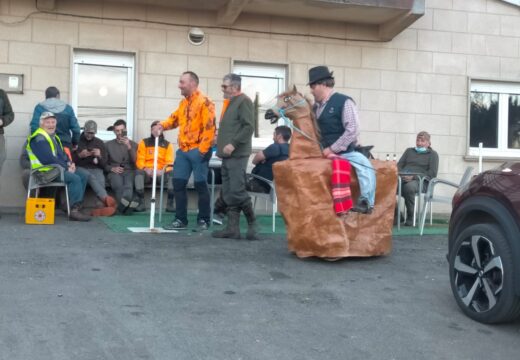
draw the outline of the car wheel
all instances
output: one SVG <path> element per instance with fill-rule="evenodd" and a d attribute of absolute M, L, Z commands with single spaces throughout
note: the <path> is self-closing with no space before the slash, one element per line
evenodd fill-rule
<path fill-rule="evenodd" d="M 520 314 L 520 298 L 515 294 L 513 274 L 513 260 L 510 245 L 497 224 L 473 224 L 459 234 L 449 255 L 449 265 L 451 288 L 459 306 L 466 315 L 475 320 L 484 323 L 497 323 L 515 320 Z"/>

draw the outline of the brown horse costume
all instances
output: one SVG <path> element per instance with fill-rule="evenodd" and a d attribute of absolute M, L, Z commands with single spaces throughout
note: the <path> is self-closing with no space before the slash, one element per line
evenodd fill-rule
<path fill-rule="evenodd" d="M 390 254 L 391 249 L 392 227 L 396 197 L 395 192 L 397 185 L 397 170 L 395 162 L 372 160 L 372 164 L 375 168 L 377 185 L 374 211 L 369 215 L 351 212 L 342 217 L 338 217 L 334 210 L 331 188 L 331 160 L 324 158 L 319 143 L 318 126 L 311 112 L 310 104 L 295 88 L 278 96 L 277 108 L 271 110 L 277 115 L 291 119 L 294 130 L 290 145 L 290 155 L 288 160 L 275 163 L 273 167 L 279 209 L 286 224 L 289 250 L 293 252 L 299 257 L 315 256 L 325 258 L 332 258 L 358 256 L 364 257 Z M 352 196 L 355 201 L 360 194 L 357 179 L 353 168 L 351 186 Z"/>

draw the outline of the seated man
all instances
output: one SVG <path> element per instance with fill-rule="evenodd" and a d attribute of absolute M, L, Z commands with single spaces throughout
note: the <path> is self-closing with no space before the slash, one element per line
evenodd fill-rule
<path fill-rule="evenodd" d="M 127 137 L 126 122 L 120 118 L 114 123 L 113 128 L 116 138 L 105 143 L 105 147 L 107 151 L 107 161 L 105 165 L 105 170 L 108 174 L 108 179 L 115 194 L 118 205 L 118 209 L 120 213 L 126 213 L 136 208 L 139 202 L 134 199 L 133 194 L 135 171 L 135 167 L 137 144 Z"/>
<path fill-rule="evenodd" d="M 268 180 L 273 180 L 273 174 L 272 167 L 275 162 L 286 160 L 289 156 L 289 141 L 291 137 L 291 129 L 286 126 L 279 126 L 275 128 L 273 135 L 273 144 L 269 145 L 266 149 L 257 153 L 256 154 L 251 162 L 255 165 L 251 173 L 260 176 Z M 247 191 L 270 193 L 270 186 L 264 182 L 253 177 L 249 177 L 246 184 Z"/>
<path fill-rule="evenodd" d="M 153 175 L 155 138 L 159 136 L 158 145 L 157 168 L 157 177 L 162 176 L 165 165 L 173 165 L 173 145 L 165 139 L 161 131 L 160 121 L 154 121 L 151 125 L 151 136 L 141 140 L 138 146 L 137 151 L 135 186 L 136 193 L 139 200 L 139 204 L 135 211 L 145 211 L 144 194 L 144 187 L 146 183 L 151 183 Z M 167 211 L 172 213 L 174 210 L 173 204 L 174 198 L 173 184 L 170 178 L 172 167 L 166 169 L 167 173 L 166 180 L 168 192 Z"/>
<path fill-rule="evenodd" d="M 40 117 L 40 126 L 28 139 L 28 143 L 26 148 L 31 164 L 31 169 L 46 172 L 53 169 L 52 163 L 64 169 L 64 180 L 67 185 L 69 196 L 69 201 L 71 205 L 70 219 L 78 221 L 90 221 L 90 216 L 83 214 L 80 210 L 87 182 L 87 178 L 82 172 L 76 172 L 75 164 L 69 161 L 68 157 L 64 150 L 59 137 L 55 134 L 57 121 L 55 115 L 50 112 L 43 112 Z"/>
<path fill-rule="evenodd" d="M 88 177 L 88 183 L 97 196 L 102 201 L 103 206 L 92 211 L 92 216 L 110 216 L 114 214 L 116 210 L 116 202 L 114 198 L 108 195 L 106 190 L 104 170 L 107 158 L 105 146 L 103 141 L 95 136 L 97 132 L 97 126 L 96 122 L 92 120 L 85 121 L 84 130 L 80 136 L 77 150 L 72 155 L 78 171 L 83 171 Z"/>
<path fill-rule="evenodd" d="M 402 185 L 401 193 L 405 201 L 406 211 L 406 226 L 412 226 L 415 200 L 415 196 L 419 191 L 419 181 L 418 176 L 425 177 L 426 181 L 437 176 L 439 159 L 437 152 L 431 149 L 430 134 L 425 131 L 422 131 L 417 134 L 416 141 L 416 146 L 407 148 L 397 163 L 399 174 L 401 174 Z M 402 175 L 408 172 L 420 175 Z M 394 222 L 398 221 L 396 216 Z"/>

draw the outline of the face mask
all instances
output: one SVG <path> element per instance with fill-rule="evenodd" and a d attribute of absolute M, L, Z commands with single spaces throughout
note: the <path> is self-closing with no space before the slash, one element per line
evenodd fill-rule
<path fill-rule="evenodd" d="M 428 149 L 425 147 L 415 147 L 415 151 L 418 153 L 426 153 Z"/>

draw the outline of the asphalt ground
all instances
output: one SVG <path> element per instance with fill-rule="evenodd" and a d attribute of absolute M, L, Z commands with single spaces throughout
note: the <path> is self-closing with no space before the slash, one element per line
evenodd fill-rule
<path fill-rule="evenodd" d="M 317 259 L 299 259 L 288 252 L 284 236 L 265 236 L 259 241 L 212 239 L 208 233 L 148 234 L 114 233 L 98 220 L 87 223 L 68 222 L 63 216 L 57 216 L 55 226 L 24 225 L 22 215 L 6 214 L 0 220 L 0 359 L 76 360 L 109 359 L 438 359 L 518 359 L 520 352 L 520 323 L 492 326 L 479 324 L 465 317 L 456 306 L 449 286 L 446 259 L 446 236 L 394 236 L 393 253 L 387 257 L 346 259 L 338 262 L 328 262 Z"/>

